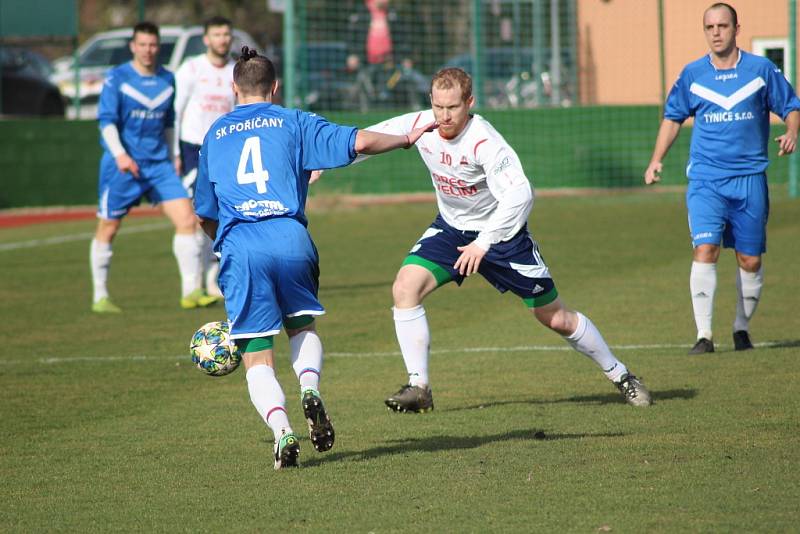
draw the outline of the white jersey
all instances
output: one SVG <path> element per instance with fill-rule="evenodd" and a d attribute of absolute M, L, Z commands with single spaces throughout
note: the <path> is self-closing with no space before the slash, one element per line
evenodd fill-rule
<path fill-rule="evenodd" d="M 210 62 L 205 53 L 188 59 L 180 66 L 176 73 L 175 120 L 176 131 L 175 133 L 174 154 L 179 155 L 178 140 L 201 146 L 206 133 L 215 120 L 232 110 L 235 104 L 235 97 L 232 87 L 234 61 L 229 61 L 224 67 L 217 67 Z"/>
<path fill-rule="evenodd" d="M 493 244 L 510 239 L 525 225 L 533 204 L 533 192 L 516 153 L 490 123 L 478 115 L 472 115 L 465 128 L 456 138 L 450 140 L 442 138 L 437 131 L 425 134 L 417 141 L 416 146 L 431 175 L 441 217 L 451 226 L 459 230 L 480 232 L 475 243 L 486 251 Z M 434 120 L 432 109 L 399 116 L 368 128 L 369 130 L 402 135 Z"/>

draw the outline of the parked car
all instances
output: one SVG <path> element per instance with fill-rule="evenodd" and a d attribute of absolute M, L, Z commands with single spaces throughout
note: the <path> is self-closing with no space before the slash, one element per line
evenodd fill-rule
<path fill-rule="evenodd" d="M 79 77 L 80 75 L 79 94 L 82 110 L 81 117 L 95 117 L 96 107 L 106 74 L 109 69 L 130 60 L 132 56 L 129 47 L 132 28 L 107 31 L 94 35 L 79 48 L 78 53 Z M 160 64 L 174 72 L 187 57 L 204 53 L 206 48 L 202 41 L 203 33 L 203 26 L 161 26 L 160 31 L 160 43 L 159 60 Z M 74 61 L 72 57 L 65 57 L 54 61 L 55 72 L 51 77 L 51 81 L 58 85 L 63 95 L 71 102 L 75 95 L 75 78 Z M 237 57 L 243 45 L 259 48 L 251 36 L 243 31 L 233 29 L 232 56 Z"/>
<path fill-rule="evenodd" d="M 529 47 L 490 47 L 482 50 L 483 62 L 483 92 L 486 100 L 485 105 L 492 108 L 517 107 L 532 107 L 545 103 L 549 103 L 552 90 L 552 81 L 550 71 L 550 50 L 544 49 L 545 58 L 542 66 L 543 70 L 537 77 L 534 73 L 534 56 L 533 49 Z M 564 106 L 570 103 L 573 91 L 569 86 L 569 78 L 567 74 L 572 68 L 566 49 L 561 62 L 561 102 Z M 473 56 L 467 52 L 453 57 L 446 61 L 444 66 L 461 68 L 474 76 Z M 536 96 L 540 86 L 543 94 Z"/>
<path fill-rule="evenodd" d="M 2 66 L 2 79 L 0 83 L 0 91 L 2 95 L 0 114 L 7 115 L 64 116 L 65 111 L 63 99 L 57 86 L 50 82 L 48 78 L 53 68 L 45 57 L 26 48 L 1 46 L 0 51 L 0 62 Z"/>
<path fill-rule="evenodd" d="M 293 105 L 307 110 L 320 111 L 359 110 L 363 112 L 373 109 L 415 109 L 425 106 L 428 99 L 429 79 L 414 69 L 396 65 L 369 65 L 356 72 L 347 70 L 348 49 L 344 41 L 318 41 L 304 43 L 297 48 L 297 68 L 295 74 L 297 97 Z M 276 48 L 272 58 L 279 73 L 284 76 L 283 48 Z"/>

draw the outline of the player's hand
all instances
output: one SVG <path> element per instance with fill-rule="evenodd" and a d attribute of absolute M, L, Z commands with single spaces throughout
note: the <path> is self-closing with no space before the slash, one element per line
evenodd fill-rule
<path fill-rule="evenodd" d="M 125 173 L 131 173 L 135 178 L 139 179 L 139 168 L 137 164 L 127 153 L 123 153 L 115 158 L 116 164 L 119 171 Z"/>
<path fill-rule="evenodd" d="M 473 242 L 468 245 L 456 248 L 461 254 L 454 265 L 454 269 L 458 270 L 459 274 L 463 276 L 469 276 L 474 273 L 477 272 L 480 264 L 487 251 L 484 250 L 479 246 Z"/>
<path fill-rule="evenodd" d="M 437 128 L 438 128 L 439 124 L 434 121 L 433 122 L 413 130 L 406 136 L 408 140 L 408 146 L 405 148 L 409 148 L 415 144 L 423 134 L 430 132 Z"/>
<path fill-rule="evenodd" d="M 774 139 L 779 145 L 778 157 L 779 156 L 787 155 L 793 153 L 796 148 L 797 142 L 797 134 L 787 131 L 784 135 L 777 137 Z"/>
<path fill-rule="evenodd" d="M 312 184 L 319 180 L 322 175 L 324 171 L 320 170 L 316 170 L 311 172 L 310 178 L 309 180 L 309 184 Z"/>
<path fill-rule="evenodd" d="M 178 176 L 182 176 L 182 164 L 180 156 L 175 156 L 174 159 L 174 167 L 175 171 Z"/>
<path fill-rule="evenodd" d="M 651 162 L 648 166 L 645 172 L 644 177 L 645 184 L 650 185 L 654 183 L 659 182 L 661 178 L 660 174 L 662 170 L 662 162 Z"/>

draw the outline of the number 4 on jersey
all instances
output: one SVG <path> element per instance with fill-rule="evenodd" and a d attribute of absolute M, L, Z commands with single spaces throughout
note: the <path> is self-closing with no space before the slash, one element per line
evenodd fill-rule
<path fill-rule="evenodd" d="M 258 193 L 263 194 L 267 192 L 267 186 L 266 184 L 269 179 L 269 174 L 267 170 L 263 168 L 260 146 L 260 140 L 258 136 L 246 138 L 239 162 L 237 173 L 237 183 L 244 185 L 255 183 L 257 188 Z M 247 172 L 249 160 L 251 163 L 252 172 Z"/>

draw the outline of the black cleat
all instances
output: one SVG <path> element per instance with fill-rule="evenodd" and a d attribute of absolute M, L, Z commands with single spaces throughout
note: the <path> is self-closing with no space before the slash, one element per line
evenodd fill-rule
<path fill-rule="evenodd" d="M 690 350 L 688 353 L 690 355 L 697 355 L 707 353 L 712 353 L 715 351 L 713 342 L 709 339 L 705 338 L 700 338 Z"/>
<path fill-rule="evenodd" d="M 300 452 L 299 441 L 293 433 L 286 433 L 284 432 L 274 447 L 274 469 L 278 470 L 289 467 L 298 467 L 298 457 Z"/>
<path fill-rule="evenodd" d="M 733 333 L 733 341 L 735 350 L 738 351 L 749 350 L 754 348 L 752 343 L 750 339 L 748 331 L 744 330 L 740 330 Z"/>
<path fill-rule="evenodd" d="M 434 410 L 431 388 L 428 387 L 424 388 L 408 384 L 404 386 L 397 392 L 385 400 L 385 403 L 391 411 L 407 413 L 407 412 L 422 413 Z"/>
<path fill-rule="evenodd" d="M 651 394 L 641 381 L 635 376 L 631 374 L 625 374 L 619 382 L 615 384 L 626 401 L 630 405 L 640 407 L 650 406 L 652 403 Z"/>
<path fill-rule="evenodd" d="M 334 430 L 319 393 L 316 390 L 310 389 L 303 392 L 302 401 L 303 411 L 308 424 L 310 438 L 315 449 L 319 452 L 324 452 L 329 450 L 333 447 L 335 436 Z"/>

